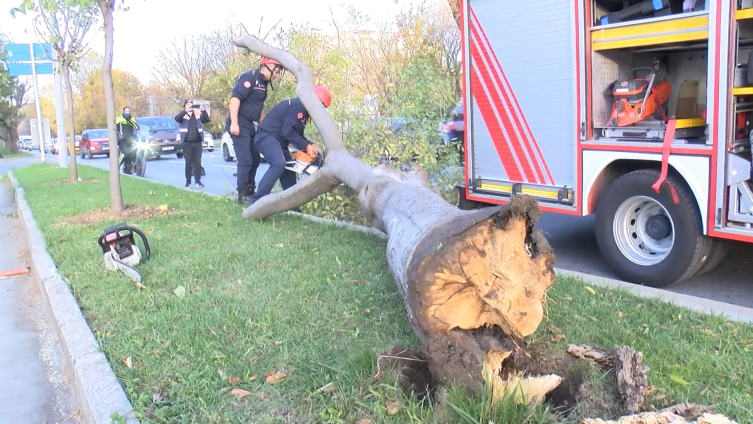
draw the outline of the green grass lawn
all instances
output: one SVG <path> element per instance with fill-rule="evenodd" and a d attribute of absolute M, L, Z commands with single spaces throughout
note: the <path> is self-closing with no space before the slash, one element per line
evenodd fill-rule
<path fill-rule="evenodd" d="M 140 292 L 125 275 L 105 270 L 96 238 L 110 221 L 89 225 L 60 224 L 65 219 L 87 220 L 95 215 L 90 211 L 110 206 L 106 171 L 79 165 L 79 174 L 87 183 L 66 184 L 67 170 L 37 164 L 13 171 L 20 181 L 52 255 L 75 294 L 88 321 L 143 422 L 227 423 L 232 422 L 357 422 L 365 417 L 376 423 L 436 422 L 573 422 L 594 412 L 593 406 L 580 408 L 570 421 L 564 421 L 543 408 L 532 412 L 527 408 L 505 407 L 490 413 L 473 400 L 451 392 L 449 407 L 439 411 L 401 397 L 390 378 L 374 380 L 378 368 L 376 354 L 395 344 L 413 345 L 418 342 L 408 325 L 403 305 L 385 263 L 385 241 L 374 236 L 289 216 L 276 216 L 259 223 L 240 218 L 241 208 L 230 201 L 123 177 L 123 194 L 127 205 L 167 206 L 169 211 L 150 218 L 132 218 L 127 221 L 148 233 L 153 258 L 139 267 L 147 289 Z M 560 277 L 549 293 L 547 317 L 531 341 L 551 351 L 562 351 L 568 343 L 588 343 L 610 348 L 615 344 L 629 344 L 642 351 L 655 389 L 648 403 L 659 408 L 677 401 L 691 401 L 709 405 L 742 423 L 753 418 L 753 326 L 734 323 L 612 290 L 594 287 L 594 295 L 579 281 Z M 610 374 L 590 371 L 597 393 L 608 391 Z M 559 327 L 567 340 L 551 343 L 549 326 Z M 269 371 L 286 374 L 286 379 L 271 385 L 264 380 Z M 386 405 L 398 399 L 401 406 L 397 415 L 388 414 Z"/>
<path fill-rule="evenodd" d="M 0 153 L 3 155 L 4 159 L 7 159 L 25 157 L 32 156 L 31 153 L 21 150 L 17 153 L 13 153 L 8 149 L 4 147 L 0 147 Z"/>

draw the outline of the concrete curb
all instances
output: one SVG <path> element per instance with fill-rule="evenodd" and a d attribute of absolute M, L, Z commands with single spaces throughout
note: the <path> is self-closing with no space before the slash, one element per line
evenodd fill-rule
<path fill-rule="evenodd" d="M 46 242 L 33 217 L 31 210 L 24 197 L 24 191 L 10 170 L 7 174 L 13 185 L 20 219 L 26 234 L 32 262 L 32 272 L 35 276 L 49 312 L 54 321 L 56 332 L 61 344 L 64 366 L 73 377 L 73 391 L 80 413 L 80 419 L 87 424 L 108 424 L 112 422 L 111 415 L 118 414 L 126 419 L 127 424 L 139 424 L 132 411 L 132 406 L 105 356 L 100 350 L 96 339 L 86 321 L 72 293 L 60 274 L 46 248 Z"/>
<path fill-rule="evenodd" d="M 555 273 L 565 276 L 573 277 L 581 280 L 585 283 L 614 288 L 623 288 L 640 297 L 647 298 L 654 298 L 699 312 L 709 314 L 719 314 L 731 320 L 745 322 L 753 322 L 753 309 L 726 303 L 649 287 L 610 278 L 563 269 L 555 267 Z M 386 240 L 387 234 L 374 228 L 359 225 L 348 222 L 334 220 L 296 212 L 284 212 L 288 214 L 298 216 L 319 223 L 339 226 L 375 235 Z M 170 184 L 153 180 L 146 180 L 158 184 L 175 187 Z M 203 194 L 218 197 L 223 196 L 201 191 L 198 192 Z M 178 187 L 193 193 L 198 191 Z"/>

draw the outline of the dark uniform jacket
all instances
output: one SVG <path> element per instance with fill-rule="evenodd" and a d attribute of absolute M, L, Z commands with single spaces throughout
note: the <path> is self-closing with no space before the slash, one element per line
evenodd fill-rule
<path fill-rule="evenodd" d="M 264 102 L 267 96 L 267 82 L 259 69 L 243 73 L 238 79 L 233 89 L 231 96 L 240 99 L 240 104 L 238 114 L 238 124 L 241 129 L 254 130 L 254 122 L 258 123 L 261 117 Z M 229 113 L 225 124 L 228 132 L 231 124 Z"/>
<path fill-rule="evenodd" d="M 264 121 L 260 122 L 258 140 L 267 134 L 275 136 L 283 149 L 287 149 L 289 144 L 291 144 L 300 151 L 305 151 L 306 147 L 312 143 L 303 135 L 309 115 L 302 103 L 298 98 L 293 98 L 282 101 L 275 106 L 265 115 Z"/>

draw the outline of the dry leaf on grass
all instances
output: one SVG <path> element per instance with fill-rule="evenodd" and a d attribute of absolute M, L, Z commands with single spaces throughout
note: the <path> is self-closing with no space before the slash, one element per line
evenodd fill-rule
<path fill-rule="evenodd" d="M 250 382 L 256 380 L 258 378 L 258 374 L 255 373 L 249 377 L 248 380 Z"/>
<path fill-rule="evenodd" d="M 127 357 L 123 359 L 122 362 L 127 368 L 133 368 L 133 361 L 132 357 Z"/>
<path fill-rule="evenodd" d="M 186 296 L 186 288 L 183 286 L 179 286 L 174 290 L 174 293 L 178 298 L 182 298 Z"/>
<path fill-rule="evenodd" d="M 566 340 L 566 336 L 562 334 L 557 334 L 559 335 L 552 336 L 550 340 L 551 340 L 551 342 L 555 343 Z"/>
<path fill-rule="evenodd" d="M 395 401 L 390 401 L 386 402 L 385 406 L 386 406 L 388 416 L 389 415 L 393 415 L 397 414 L 400 406 L 400 404 L 399 400 L 393 400 Z"/>
<path fill-rule="evenodd" d="M 168 205 L 159 205 L 158 208 L 158 210 L 164 212 L 168 211 Z"/>
<path fill-rule="evenodd" d="M 239 377 L 232 375 L 234 376 L 230 376 L 229 381 L 231 385 L 238 385 L 241 383 L 241 379 Z"/>
<path fill-rule="evenodd" d="M 280 372 L 276 372 L 272 370 L 265 374 L 265 380 L 268 384 L 273 385 L 278 383 L 284 380 L 287 376 L 285 373 Z"/>
<path fill-rule="evenodd" d="M 231 394 L 235 396 L 236 396 L 237 399 L 242 399 L 242 398 L 251 394 L 251 392 L 241 389 L 235 388 L 231 390 Z"/>
<path fill-rule="evenodd" d="M 281 341 L 276 341 L 273 343 L 277 346 L 281 345 L 285 342 Z"/>
<path fill-rule="evenodd" d="M 548 330 L 553 334 L 561 334 L 562 332 L 562 330 L 557 327 L 553 325 L 549 325 Z"/>
<path fill-rule="evenodd" d="M 364 418 L 359 421 L 358 424 L 372 424 L 372 421 L 369 419 Z"/>
<path fill-rule="evenodd" d="M 585 286 L 585 289 L 592 295 L 596 295 L 596 293 L 594 289 L 588 286 Z"/>

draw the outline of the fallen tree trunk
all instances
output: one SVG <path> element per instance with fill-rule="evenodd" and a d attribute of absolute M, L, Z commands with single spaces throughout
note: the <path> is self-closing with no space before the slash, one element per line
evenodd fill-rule
<path fill-rule="evenodd" d="M 333 121 L 313 92 L 314 83 L 311 71 L 288 53 L 271 47 L 249 35 L 235 40 L 235 44 L 263 56 L 275 59 L 295 74 L 298 83 L 296 93 L 310 114 L 326 145 L 326 162 L 317 172 L 289 190 L 267 196 L 243 211 L 243 218 L 259 219 L 300 206 L 342 183 L 358 192 L 361 210 L 373 226 L 388 234 L 387 261 L 405 305 L 412 328 L 420 339 L 434 380 L 441 383 L 452 382 L 473 389 L 479 388 L 485 378 L 491 387 L 503 390 L 523 388 L 522 402 L 541 398 L 561 381 L 558 376 L 526 377 L 514 365 L 522 343 L 521 338 L 534 332 L 542 320 L 545 294 L 554 281 L 554 255 L 542 233 L 533 228 L 540 215 L 536 200 L 528 196 L 514 197 L 508 205 L 472 211 L 463 211 L 445 201 L 430 188 L 425 172 L 417 168 L 407 172 L 399 172 L 386 166 L 370 167 L 348 153 Z"/>

